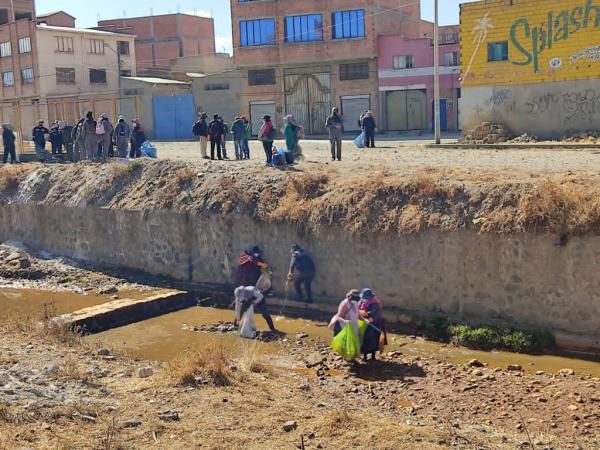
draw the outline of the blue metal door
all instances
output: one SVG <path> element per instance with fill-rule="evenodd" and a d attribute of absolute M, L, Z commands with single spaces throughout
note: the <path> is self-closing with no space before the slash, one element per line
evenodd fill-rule
<path fill-rule="evenodd" d="M 154 121 L 155 139 L 162 140 L 174 140 L 193 139 L 194 137 L 192 130 L 196 115 L 194 100 L 193 95 L 188 95 L 166 96 L 153 96 Z"/>
<path fill-rule="evenodd" d="M 448 129 L 447 122 L 447 99 L 440 99 L 440 131 L 445 133 Z M 435 130 L 435 101 L 432 106 L 433 116 L 433 124 L 434 126 L 433 130 Z"/>

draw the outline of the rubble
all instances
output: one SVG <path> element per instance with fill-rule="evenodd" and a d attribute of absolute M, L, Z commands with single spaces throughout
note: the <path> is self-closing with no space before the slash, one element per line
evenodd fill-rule
<path fill-rule="evenodd" d="M 464 135 L 458 142 L 462 144 L 472 144 L 476 145 L 481 144 L 495 144 L 507 142 L 510 139 L 511 135 L 508 129 L 503 124 L 493 124 L 489 122 L 483 122 L 482 124 L 473 129 L 468 131 Z"/>

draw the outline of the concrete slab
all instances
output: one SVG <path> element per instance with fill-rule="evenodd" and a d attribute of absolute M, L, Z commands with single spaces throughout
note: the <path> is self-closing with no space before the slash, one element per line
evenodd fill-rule
<path fill-rule="evenodd" d="M 96 333 L 142 321 L 153 317 L 187 308 L 196 305 L 196 300 L 193 295 L 183 291 L 171 291 L 138 300 L 128 299 L 121 299 L 84 309 L 60 316 L 57 320 L 62 321 L 86 333 Z"/>

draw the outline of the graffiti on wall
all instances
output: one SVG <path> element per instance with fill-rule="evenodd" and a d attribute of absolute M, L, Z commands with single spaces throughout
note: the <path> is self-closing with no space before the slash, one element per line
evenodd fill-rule
<path fill-rule="evenodd" d="M 525 105 L 528 109 L 528 113 L 534 115 L 542 114 L 551 108 L 554 104 L 558 102 L 560 98 L 558 94 L 550 93 L 545 94 L 530 100 L 525 103 Z"/>
<path fill-rule="evenodd" d="M 568 93 L 563 95 L 564 101 L 563 106 L 564 110 L 567 114 L 564 121 L 565 124 L 572 124 L 578 121 L 592 121 L 595 115 L 600 113 L 600 94 L 597 94 L 594 90 L 590 89 L 583 93 L 576 93 L 578 92 Z"/>
<path fill-rule="evenodd" d="M 600 45 L 596 45 L 598 46 L 591 47 L 584 49 L 569 57 L 569 62 L 574 63 L 584 58 L 587 62 L 591 63 L 600 61 Z"/>
<path fill-rule="evenodd" d="M 484 17 L 476 21 L 476 23 L 472 31 L 473 36 L 474 34 L 473 42 L 475 46 L 471 57 L 468 65 L 466 69 L 464 74 L 464 78 L 467 78 L 470 72 L 477 55 L 482 44 L 487 41 L 488 34 L 489 30 L 493 29 L 494 27 L 489 17 L 489 13 L 486 13 Z"/>

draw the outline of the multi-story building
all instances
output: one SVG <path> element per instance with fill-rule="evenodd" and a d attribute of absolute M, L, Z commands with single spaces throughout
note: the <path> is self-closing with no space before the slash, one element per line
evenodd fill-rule
<path fill-rule="evenodd" d="M 484 122 L 502 123 L 514 134 L 530 133 L 546 139 L 589 130 L 597 130 L 600 117 L 600 12 L 600 0 L 487 0 L 461 5 L 461 69 L 462 85 L 461 114 L 462 130 L 468 130 Z"/>
<path fill-rule="evenodd" d="M 381 111 L 379 127 L 388 131 L 429 130 L 433 129 L 434 79 L 434 51 L 432 38 L 409 39 L 403 36 L 381 36 L 379 40 L 379 84 Z M 461 95 L 460 80 L 458 26 L 440 27 L 440 47 L 439 51 L 441 108 L 440 124 L 442 131 L 458 131 L 458 99 Z"/>
<path fill-rule="evenodd" d="M 0 5 L 0 12 L 4 4 L 9 3 L 9 22 L 0 26 L 0 68 L 2 75 L 0 109 L 0 121 L 10 123 L 27 138 L 39 118 L 49 121 L 57 119 L 75 121 L 88 109 L 98 114 L 103 111 L 115 115 L 118 109 L 120 71 L 124 74 L 135 74 L 134 37 L 100 31 L 48 25 L 53 19 L 48 16 L 43 19 L 43 24 L 37 23 L 33 2 L 3 1 Z M 53 20 L 63 20 L 69 15 L 59 13 Z M 15 4 L 14 14 L 10 6 L 11 2 Z M 30 10 L 16 8 L 23 8 L 29 3 Z M 6 16 L 1 11 L 0 16 Z"/>
<path fill-rule="evenodd" d="M 172 14 L 141 17 L 104 20 L 98 22 L 98 29 L 115 32 L 136 35 L 136 42 L 137 68 L 140 73 L 152 73 L 153 68 L 159 70 L 164 67 L 170 67 L 170 61 L 176 58 L 215 54 L 214 20 L 210 18 L 178 13 Z"/>
<path fill-rule="evenodd" d="M 269 113 L 280 127 L 283 115 L 293 114 L 309 134 L 325 134 L 325 120 L 332 106 L 338 106 L 345 118 L 346 131 L 358 129 L 358 115 L 367 108 L 379 113 L 378 72 L 378 36 L 402 34 L 408 37 L 422 37 L 431 27 L 420 19 L 420 2 L 412 0 L 337 0 L 333 2 L 314 0 L 277 0 L 267 1 L 231 0 L 233 30 L 234 60 L 242 75 L 240 99 L 242 111 L 251 118 L 254 130 L 258 129 L 261 117 Z"/>

